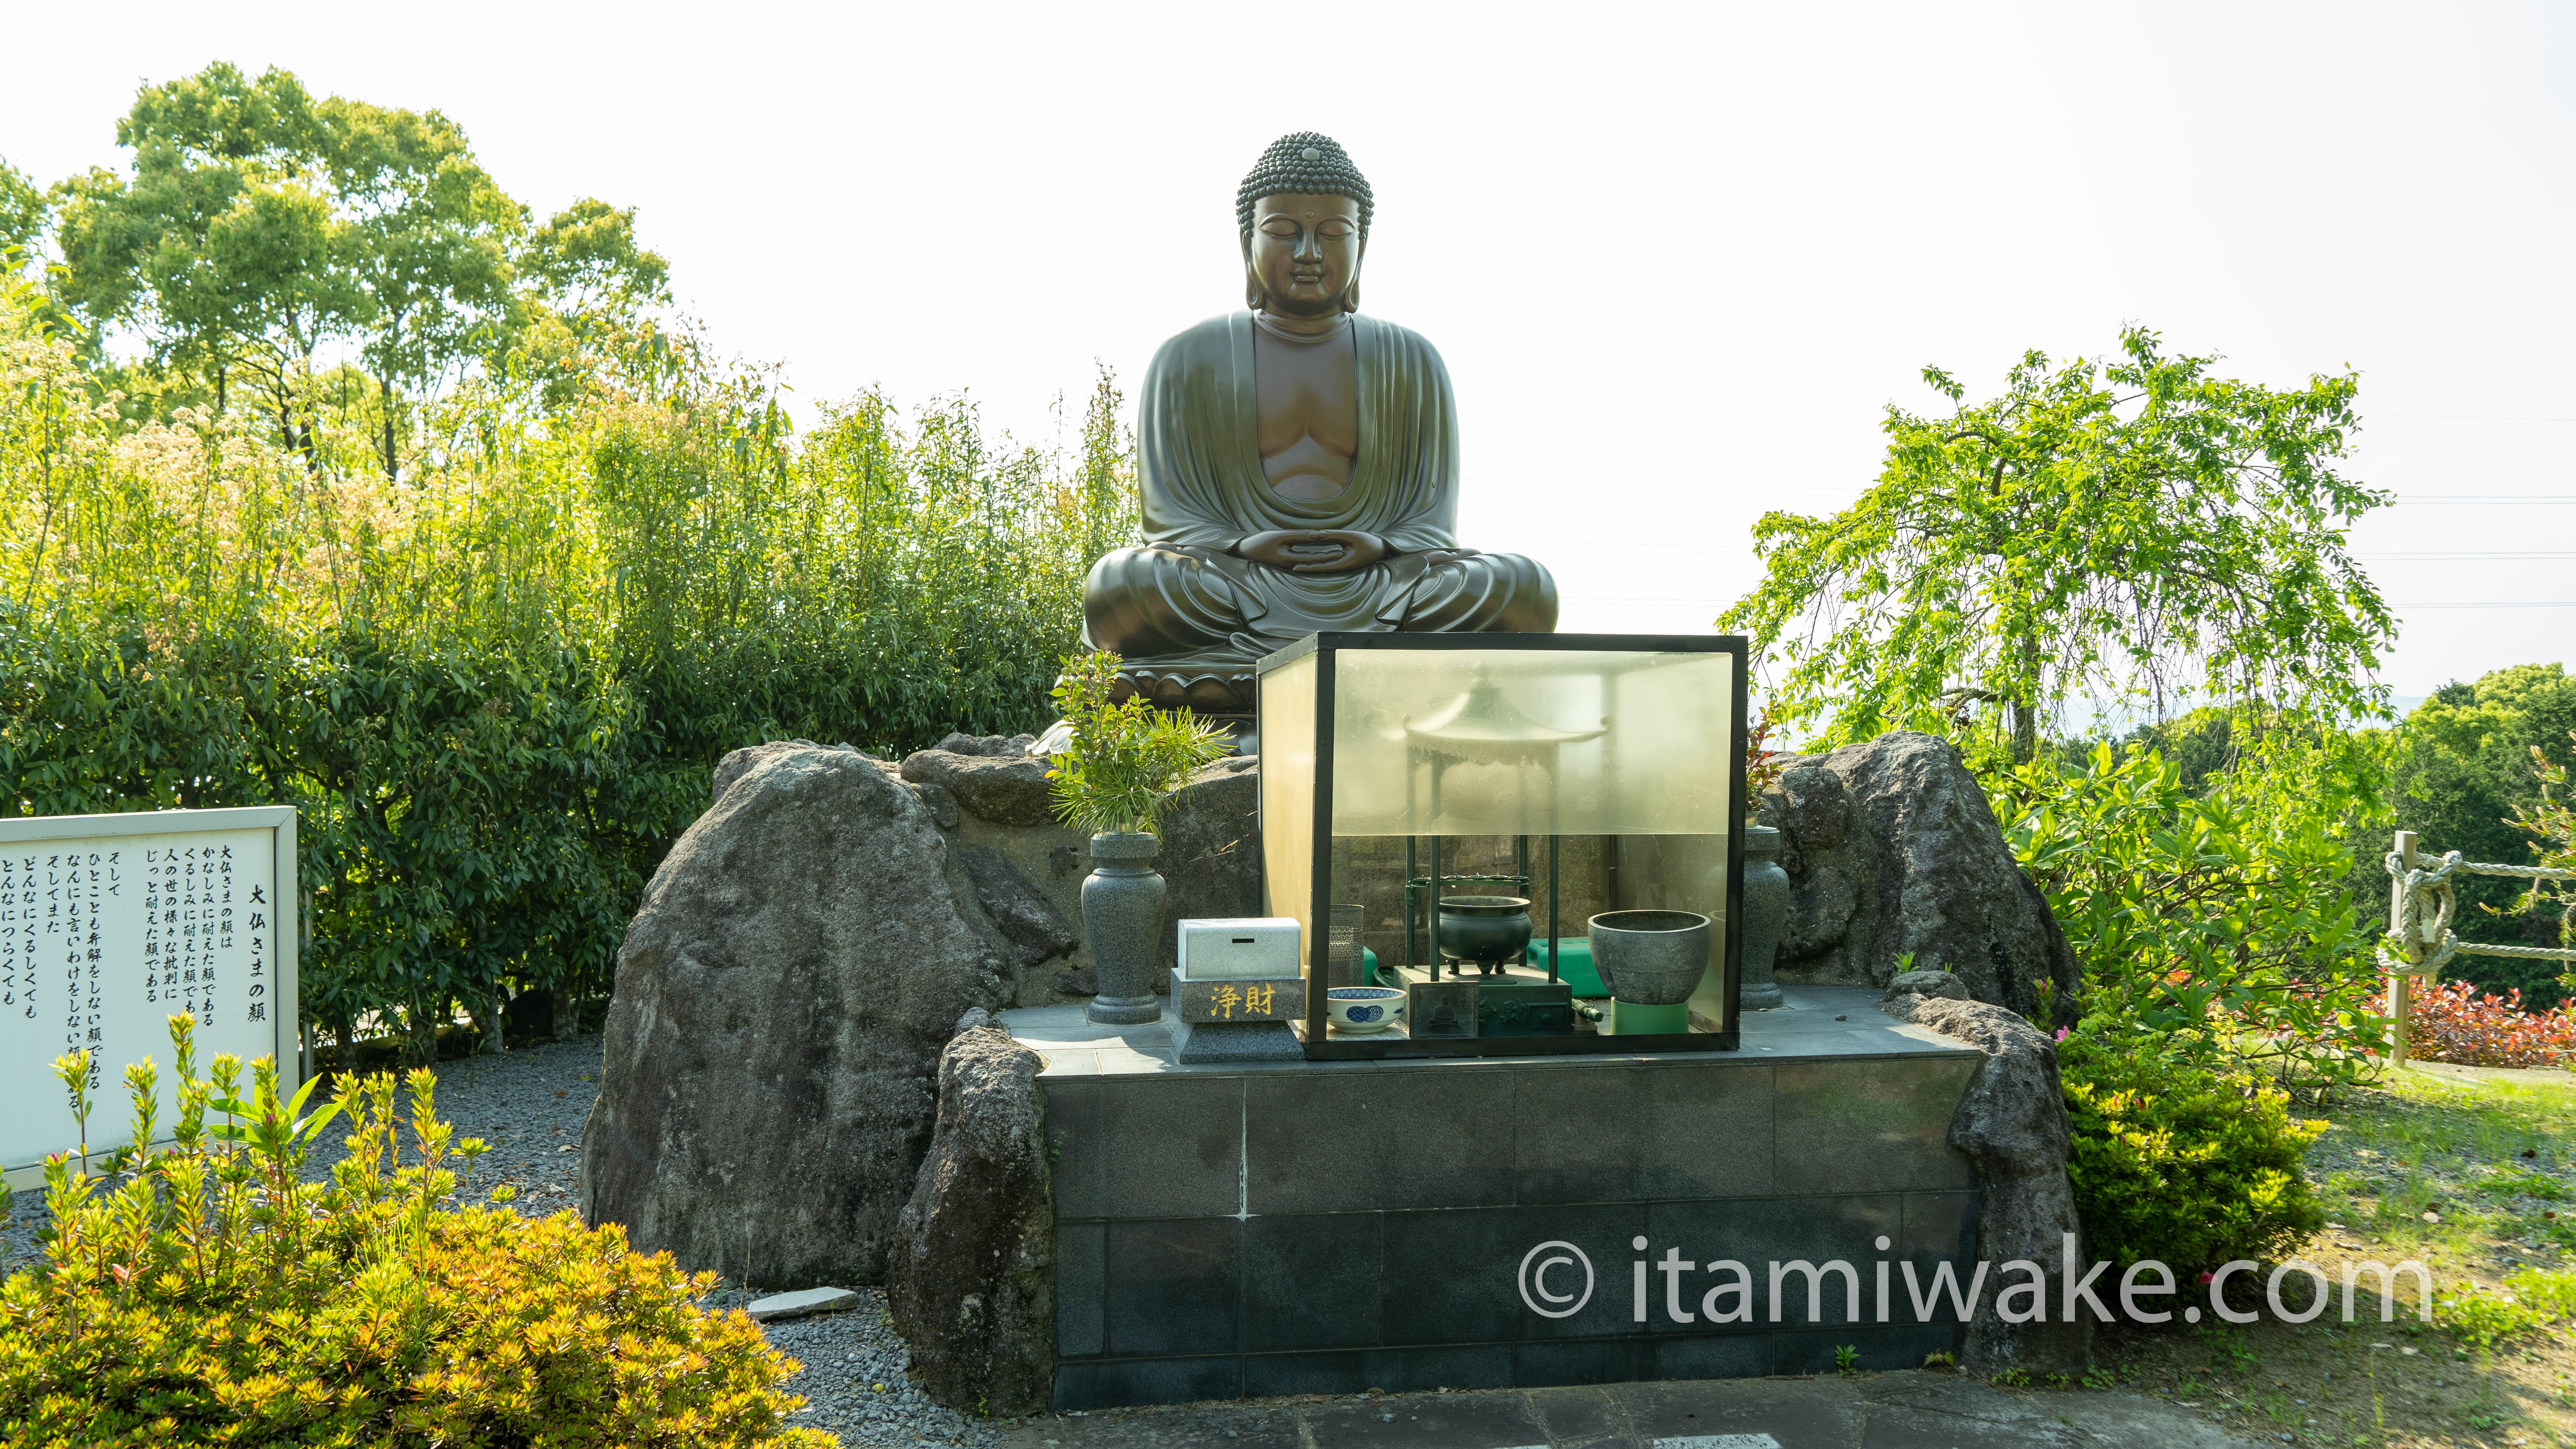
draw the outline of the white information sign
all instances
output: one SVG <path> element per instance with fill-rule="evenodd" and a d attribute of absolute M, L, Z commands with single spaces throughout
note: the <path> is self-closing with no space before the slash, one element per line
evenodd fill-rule
<path fill-rule="evenodd" d="M 78 1134 L 53 1061 L 68 1052 L 90 1051 L 91 1147 L 123 1145 L 132 1117 L 122 1069 L 149 1057 L 158 1068 L 163 1126 L 174 1120 L 173 1065 L 167 1018 L 183 1011 L 196 1017 L 195 1056 L 200 1076 L 217 1053 L 231 1052 L 248 1062 L 275 1055 L 283 1091 L 298 1086 L 296 816 L 291 806 L 0 819 L 0 1108 L 0 1165 L 17 1186 L 51 1154 L 77 1147 Z"/>

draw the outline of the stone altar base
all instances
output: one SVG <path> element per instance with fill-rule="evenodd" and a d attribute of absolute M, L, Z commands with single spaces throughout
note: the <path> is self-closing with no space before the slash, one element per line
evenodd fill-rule
<path fill-rule="evenodd" d="M 1899 1264 L 1973 1272 L 1980 1193 L 1973 1164 L 1947 1142 L 1954 1113 L 1984 1060 L 1978 1049 L 1879 1013 L 1873 990 L 1790 986 L 1787 1008 L 1747 1016 L 1739 1053 L 1194 1065 L 1180 1059 L 1171 1026 L 1092 1027 L 1073 1006 L 1003 1012 L 1000 1024 L 1039 1054 L 1057 1239 L 1057 1410 L 1308 1393 L 1518 1387 L 1830 1372 L 1838 1346 L 1855 1346 L 1863 1369 L 1906 1369 L 1962 1343 L 1955 1314 L 1916 1323 Z M 1640 1305 L 1635 1266 L 1674 1255 L 1695 1264 L 1738 1259 L 1752 1270 L 1753 1322 L 1707 1323 L 1704 1296 L 1730 1275 L 1648 1269 Z M 1853 1316 L 1839 1276 L 1812 1305 L 1802 1274 L 1787 1277 L 1779 1322 L 1771 1320 L 1770 1262 L 1852 1263 L 1863 1303 Z M 1876 1319 L 1878 1265 L 1892 1276 L 1889 1322 Z"/>
<path fill-rule="evenodd" d="M 1195 1023 L 1177 1019 L 1169 1023 L 1174 1059 L 1179 1066 L 1237 1062 L 1303 1062 L 1303 1050 L 1293 1030 L 1285 1021 L 1219 1022 Z"/>

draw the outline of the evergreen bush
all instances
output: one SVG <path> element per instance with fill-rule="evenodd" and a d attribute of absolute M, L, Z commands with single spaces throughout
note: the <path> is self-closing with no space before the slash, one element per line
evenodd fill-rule
<path fill-rule="evenodd" d="M 2059 1042 L 2060 1070 L 2074 1137 L 2069 1174 L 2093 1255 L 2123 1265 L 2153 1258 L 2186 1278 L 2236 1259 L 2266 1260 L 2297 1245 L 2324 1225 L 2324 1211 L 2302 1171 L 2304 1153 L 2326 1124 L 2291 1118 L 2288 1095 L 2265 1075 L 2235 1064 L 2197 1033 L 2153 1030 L 2133 1019 L 2090 1015 Z"/>
<path fill-rule="evenodd" d="M 398 1118 L 394 1077 L 342 1078 L 331 1106 L 300 1116 L 313 1083 L 281 1101 L 273 1062 L 259 1059 L 244 1093 L 238 1058 L 217 1056 L 205 1081 L 194 1076 L 189 1018 L 173 1017 L 177 1114 L 169 1146 L 154 1149 L 156 1073 L 150 1062 L 126 1070 L 136 1130 L 93 1174 L 88 1151 L 48 1162 L 46 1195 L 54 1217 L 42 1269 L 17 1272 L 0 1291 L 0 1443 L 35 1449 L 189 1445 L 532 1449 L 536 1446 L 824 1446 L 833 1436 L 781 1424 L 801 1401 L 777 1388 L 799 1366 L 771 1349 L 746 1315 L 699 1308 L 715 1279 L 680 1274 L 666 1254 L 636 1255 L 617 1226 L 588 1229 L 568 1210 L 541 1221 L 457 1203 L 453 1160 L 469 1165 L 483 1146 L 435 1119 L 431 1073 L 410 1073 L 408 1113 Z M 324 1184 L 301 1180 L 306 1148 L 336 1116 L 348 1124 L 347 1154 Z M 86 1134 L 86 1054 L 57 1062 Z"/>

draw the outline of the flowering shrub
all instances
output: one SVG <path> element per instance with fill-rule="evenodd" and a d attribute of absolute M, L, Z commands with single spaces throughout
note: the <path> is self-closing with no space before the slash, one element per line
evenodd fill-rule
<path fill-rule="evenodd" d="M 2151 750 L 2120 755 L 2099 746 L 2085 763 L 2046 757 L 1989 786 L 2017 859 L 2040 889 L 2085 970 L 2082 1013 L 2130 1020 L 2171 1045 L 2199 1049 L 2212 1066 L 2250 1055 L 2287 1087 L 2319 1092 L 2357 1076 L 2361 1053 L 2386 1036 L 2387 1022 L 2374 1011 L 2379 979 L 2344 882 L 2354 863 L 2340 836 L 2352 791 L 2333 784 L 2340 765 L 2319 751 L 2304 754 L 2283 745 L 2278 759 L 2230 773 L 2223 788 L 2196 794 L 2176 763 Z"/>
<path fill-rule="evenodd" d="M 2474 982 L 2454 981 L 2430 985 L 2419 984 L 2410 997 L 2410 1051 L 2418 1058 L 2466 1065 L 2523 1067 L 2557 1065 L 2576 1049 L 2576 1003 L 2565 1002 L 2545 1012 L 2525 1009 L 2518 989 L 2509 989 L 2505 997 L 2480 993 Z"/>
<path fill-rule="evenodd" d="M 210 1083 L 193 1078 L 187 1017 L 174 1017 L 179 1110 L 171 1148 L 118 1148 L 95 1175 L 59 1156 L 46 1165 L 53 1222 L 43 1270 L 15 1273 L 0 1291 L 0 1443 L 32 1449 L 152 1445 L 537 1447 L 824 1445 L 832 1436 L 780 1425 L 799 1401 L 776 1387 L 797 1365 L 770 1349 L 745 1314 L 704 1312 L 695 1303 L 715 1282 L 678 1273 L 667 1254 L 635 1255 L 617 1226 L 588 1229 L 569 1211 L 535 1222 L 489 1207 L 455 1208 L 449 1158 L 471 1160 L 483 1147 L 433 1118 L 431 1074 L 413 1072 L 409 1118 L 419 1160 L 403 1164 L 392 1076 L 343 1080 L 333 1105 L 299 1119 L 310 1086 L 281 1102 L 271 1061 L 259 1060 L 245 1101 L 236 1057 L 216 1057 Z M 306 1145 L 337 1114 L 348 1118 L 350 1151 L 326 1185 L 299 1180 Z M 149 1062 L 125 1072 L 136 1106 L 135 1144 L 154 1142 L 155 1074 Z M 86 1054 L 58 1061 L 86 1129 Z"/>

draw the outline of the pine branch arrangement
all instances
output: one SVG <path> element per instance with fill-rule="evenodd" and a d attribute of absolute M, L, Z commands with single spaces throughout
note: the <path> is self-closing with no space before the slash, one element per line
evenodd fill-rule
<path fill-rule="evenodd" d="M 1135 697 L 1112 701 L 1119 655 L 1102 650 L 1062 658 L 1062 675 L 1052 693 L 1062 717 L 1073 726 L 1071 739 L 1053 756 L 1049 772 L 1056 815 L 1067 824 L 1096 833 L 1157 833 L 1163 800 L 1194 771 L 1228 754 L 1232 744 L 1222 731 L 1185 712 L 1160 710 Z"/>

